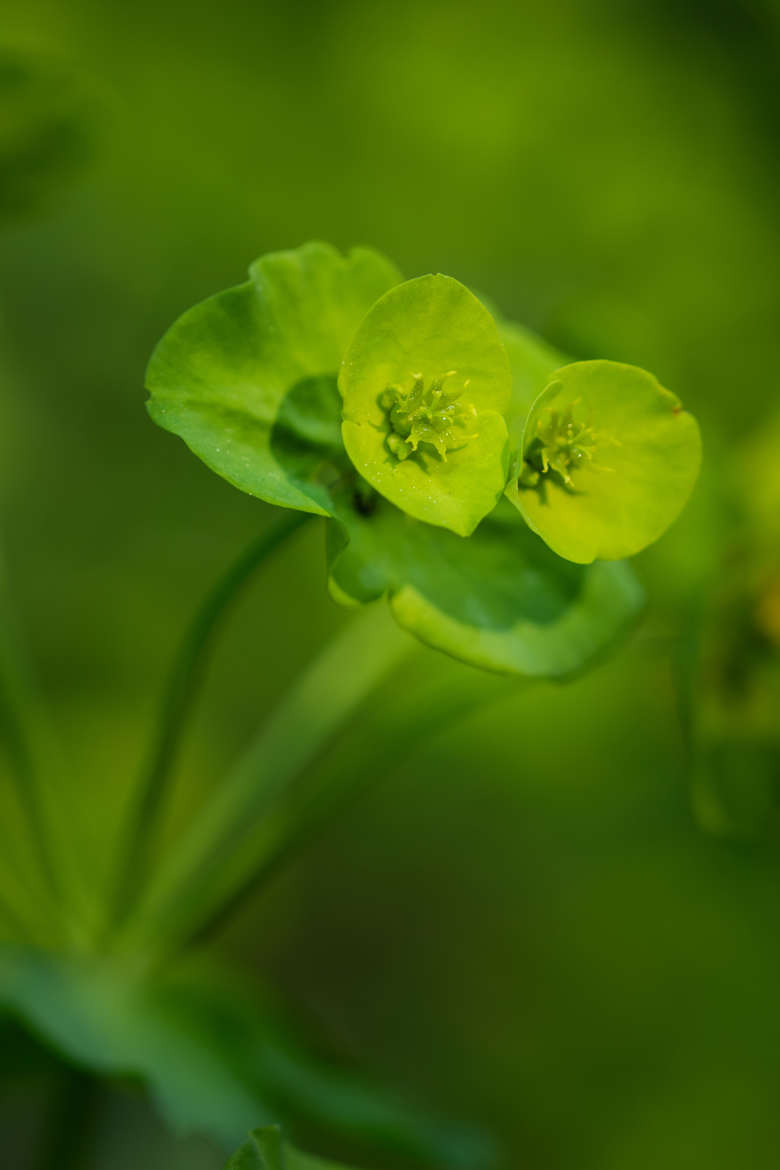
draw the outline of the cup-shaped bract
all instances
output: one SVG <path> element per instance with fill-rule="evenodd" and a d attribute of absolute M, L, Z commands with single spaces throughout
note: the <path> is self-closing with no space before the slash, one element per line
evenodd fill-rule
<path fill-rule="evenodd" d="M 644 605 L 643 593 L 629 565 L 622 562 L 578 566 L 557 556 L 535 535 L 504 499 L 467 541 L 444 529 L 418 522 L 377 496 L 364 514 L 348 510 L 328 523 L 329 585 L 333 598 L 343 604 L 362 604 L 386 596 L 395 620 L 419 640 L 457 659 L 483 669 L 530 679 L 573 677 L 604 654 L 635 621 Z"/>
<path fill-rule="evenodd" d="M 600 360 L 573 363 L 555 371 L 534 403 L 525 425 L 521 454 L 513 469 L 506 493 L 532 529 L 560 556 L 583 565 L 597 559 L 618 559 L 634 555 L 659 538 L 680 513 L 693 488 L 701 461 L 701 441 L 696 419 L 682 409 L 679 399 L 642 368 Z"/>
<path fill-rule="evenodd" d="M 347 453 L 360 474 L 383 496 L 415 518 L 467 537 L 496 504 L 506 485 L 509 456 L 508 430 L 503 415 L 511 395 L 511 375 L 508 358 L 492 316 L 473 294 L 455 279 L 440 275 L 428 275 L 400 284 L 381 297 L 363 320 L 343 359 L 338 383 L 343 399 L 343 438 Z"/>

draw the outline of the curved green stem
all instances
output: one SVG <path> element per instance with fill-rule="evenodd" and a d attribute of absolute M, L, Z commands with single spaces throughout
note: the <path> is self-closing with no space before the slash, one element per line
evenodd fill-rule
<path fill-rule="evenodd" d="M 7 643 L 3 630 L 0 634 L 0 729 L 16 784 L 17 797 L 29 825 L 41 871 L 51 892 L 57 893 L 57 883 L 48 843 L 48 829 L 42 796 L 38 786 L 38 774 L 31 745 L 31 734 L 27 720 L 27 702 L 19 686 L 19 681 L 9 656 Z"/>
<path fill-rule="evenodd" d="M 290 511 L 285 513 L 247 549 L 209 593 L 186 634 L 173 665 L 160 710 L 160 716 L 138 790 L 120 863 L 112 926 L 122 922 L 130 911 L 136 892 L 140 886 L 168 793 L 170 779 L 183 728 L 193 703 L 208 657 L 208 652 L 217 626 L 255 570 L 295 531 L 308 519 L 308 514 Z"/>
<path fill-rule="evenodd" d="M 414 643 L 400 631 L 383 604 L 363 610 L 326 647 L 302 675 L 275 713 L 269 718 L 228 778 L 214 790 L 192 823 L 165 858 L 129 926 L 151 931 L 155 943 L 164 937 L 166 945 L 186 938 L 199 923 L 230 897 L 244 879 L 247 865 L 254 866 L 258 832 L 265 833 L 268 822 L 265 814 L 285 794 L 303 770 L 330 741 L 380 681 L 407 655 Z"/>

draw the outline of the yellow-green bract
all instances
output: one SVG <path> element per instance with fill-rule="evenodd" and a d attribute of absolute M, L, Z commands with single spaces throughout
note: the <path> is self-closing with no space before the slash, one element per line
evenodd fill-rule
<path fill-rule="evenodd" d="M 504 414 L 511 396 L 511 370 L 495 321 L 481 303 L 458 281 L 442 275 L 428 275 L 400 284 L 381 297 L 362 322 L 343 359 L 338 383 L 344 402 L 343 438 L 348 455 L 359 472 L 380 493 L 411 516 L 467 537 L 495 506 L 505 487 L 509 460 L 509 439 Z"/>
<path fill-rule="evenodd" d="M 526 421 L 522 443 L 522 462 L 517 462 L 506 492 L 528 524 L 559 555 L 580 563 L 631 556 L 657 539 L 678 516 L 690 494 L 699 471 L 701 447 L 698 425 L 676 396 L 663 388 L 652 375 L 636 367 L 603 360 L 573 363 L 556 371 L 533 405 Z"/>

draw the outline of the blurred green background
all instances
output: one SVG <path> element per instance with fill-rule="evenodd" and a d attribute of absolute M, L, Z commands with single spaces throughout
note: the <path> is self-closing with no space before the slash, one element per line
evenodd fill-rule
<path fill-rule="evenodd" d="M 474 677 L 475 708 L 385 775 L 243 913 L 215 945 L 248 980 L 266 982 L 344 1060 L 443 1115 L 479 1122 L 498 1137 L 516 1170 L 669 1170 L 775 1164 L 780 1155 L 778 852 L 776 846 L 778 594 L 765 585 L 779 565 L 780 435 L 775 371 L 780 367 L 780 88 L 780 9 L 775 2 L 482 1 L 153 3 L 149 0 L 4 0 L 1 47 L 55 63 L 75 86 L 53 100 L 68 122 L 60 166 L 34 172 L 19 198 L 17 155 L 0 156 L 0 512 L 8 574 L 62 743 L 61 798 L 95 884 L 106 880 L 166 664 L 203 592 L 270 516 L 270 509 L 225 485 L 144 416 L 143 371 L 153 344 L 189 304 L 241 279 L 254 256 L 314 238 L 378 246 L 408 274 L 450 272 L 568 353 L 630 361 L 650 368 L 703 422 L 706 471 L 693 503 L 671 533 L 638 561 L 652 600 L 645 623 L 611 661 L 573 685 L 527 690 Z M 208 788 L 299 668 L 345 616 L 325 595 L 322 532 L 312 524 L 251 587 L 229 624 L 180 767 L 179 813 Z M 46 1129 L 69 1109 L 63 1064 L 10 1019 L 0 1029 L 0 1127 L 9 1168 L 46 1166 Z M 83 1169 L 216 1167 L 224 1152 L 202 1139 L 171 1134 L 136 1087 L 116 1083 L 95 1092 Z M 14 838 L 13 808 L 2 798 L 7 833 Z M 381 700 L 391 710 L 398 677 Z"/>

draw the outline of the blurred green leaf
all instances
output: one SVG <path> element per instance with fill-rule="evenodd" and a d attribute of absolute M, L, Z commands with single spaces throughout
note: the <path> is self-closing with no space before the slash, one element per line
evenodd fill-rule
<path fill-rule="evenodd" d="M 630 568 L 624 564 L 577 566 L 553 554 L 527 527 L 509 504 L 501 504 L 468 540 L 414 520 L 377 496 L 368 514 L 344 511 L 329 526 L 330 585 L 335 599 L 360 604 L 387 593 L 393 614 L 401 625 L 427 644 L 478 667 L 533 677 L 563 677 L 574 674 L 610 646 L 633 621 L 643 605 L 643 593 Z"/>
<path fill-rule="evenodd" d="M 275 1127 L 267 1127 L 254 1131 L 247 1142 L 228 1160 L 224 1170 L 284 1170 L 284 1164 L 282 1160 L 281 1139 L 279 1132 Z"/>
<path fill-rule="evenodd" d="M 338 1164 L 305 1154 L 298 1150 L 282 1139 L 280 1129 L 274 1125 L 253 1131 L 250 1138 L 228 1162 L 224 1170 L 349 1170 L 342 1164 Z"/>
<path fill-rule="evenodd" d="M 523 463 L 507 486 L 507 495 L 531 527 L 559 555 L 579 563 L 632 556 L 657 539 L 676 518 L 689 497 L 699 471 L 701 451 L 698 423 L 682 408 L 678 398 L 660 386 L 653 376 L 636 367 L 605 361 L 578 362 L 559 369 L 536 400 L 527 420 L 523 441 Z"/>
<path fill-rule="evenodd" d="M 298 1132 L 364 1149 L 380 1149 L 443 1170 L 490 1167 L 493 1159 L 491 1144 L 469 1128 L 439 1123 L 374 1090 L 303 1050 L 253 988 L 251 996 L 215 971 L 191 967 L 144 976 L 136 969 L 107 959 L 77 959 L 26 949 L 0 950 L 0 1003 L 23 1019 L 30 1028 L 70 1060 L 105 1076 L 140 1076 L 169 1123 L 178 1131 L 205 1134 L 231 1149 L 253 1125 L 281 1120 L 295 1137 Z"/>
<path fill-rule="evenodd" d="M 238 488 L 273 504 L 323 515 L 331 513 L 331 488 L 353 472 L 342 446 L 338 420 L 341 407 L 335 381 L 344 350 L 364 315 L 380 295 L 402 278 L 392 264 L 373 250 L 357 248 L 344 257 L 327 244 L 309 243 L 296 250 L 265 255 L 250 267 L 250 280 L 194 306 L 175 322 L 156 347 L 148 366 L 149 412 L 156 423 L 181 437 L 208 466 Z"/>
<path fill-rule="evenodd" d="M 510 370 L 494 319 L 468 289 L 450 277 L 429 274 L 394 287 L 376 303 L 361 324 L 344 357 L 338 383 L 344 402 L 343 436 L 347 452 L 361 475 L 388 500 L 415 518 L 468 536 L 494 506 L 504 490 L 508 468 L 508 436 L 503 414 L 510 397 Z"/>

